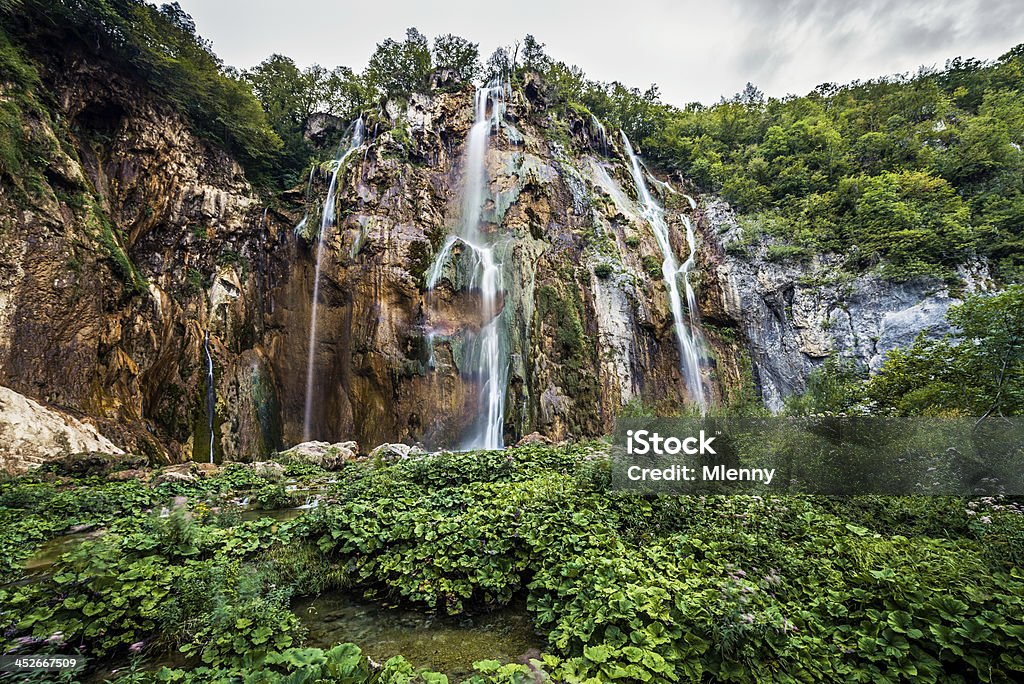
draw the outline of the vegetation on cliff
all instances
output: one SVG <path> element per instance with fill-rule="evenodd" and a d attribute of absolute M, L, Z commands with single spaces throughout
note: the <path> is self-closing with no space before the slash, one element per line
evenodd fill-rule
<path fill-rule="evenodd" d="M 1017 46 L 992 63 L 959 58 L 948 61 L 944 68 L 841 85 L 825 83 L 806 96 L 766 97 L 753 86 L 709 108 L 696 102 L 681 108 L 662 103 L 654 86 L 645 91 L 588 80 L 580 68 L 552 61 L 529 39 L 519 72 L 539 71 L 554 108 L 581 104 L 612 128 L 620 128 L 642 146 L 647 156 L 695 183 L 700 190 L 719 193 L 753 219 L 748 225 L 810 250 L 846 254 L 849 268 L 856 270 L 884 263 L 892 276 L 904 278 L 922 274 L 946 275 L 970 253 L 988 255 L 1002 278 L 1013 281 L 1024 277 L 1020 255 L 1024 252 L 1024 113 L 1024 46 Z"/>
<path fill-rule="evenodd" d="M 0 5 L 6 36 L 17 41 L 23 53 L 54 68 L 61 68 L 60 63 L 48 63 L 77 53 L 141 79 L 157 92 L 162 99 L 187 115 L 197 133 L 224 146 L 257 173 L 265 170 L 283 144 L 268 122 L 260 104 L 245 83 L 213 53 L 209 44 L 197 35 L 194 22 L 175 2 L 158 8 L 140 0 L 57 0 L 19 0 L 13 3 Z M 8 80 L 11 72 L 6 68 L 0 75 Z M 47 49 L 54 45 L 63 46 L 61 51 Z"/>
<path fill-rule="evenodd" d="M 790 399 L 789 410 L 795 414 L 849 413 L 906 416 L 1008 416 L 1024 414 L 1024 287 L 1016 285 L 994 295 L 976 295 L 951 308 L 947 317 L 959 332 L 937 340 L 920 336 L 909 348 L 892 350 L 877 373 L 867 377 L 865 370 L 832 358 L 810 377 L 806 393 Z"/>
<path fill-rule="evenodd" d="M 694 102 L 682 108 L 661 102 L 656 85 L 645 90 L 588 79 L 581 68 L 552 60 L 533 36 L 481 63 L 477 45 L 459 36 L 442 35 L 431 41 L 416 29 L 409 29 L 403 41 L 387 39 L 378 44 L 362 74 L 344 66 L 298 68 L 290 58 L 276 54 L 244 74 L 222 64 L 197 32 L 193 21 L 175 3 L 157 8 L 136 0 L 85 2 L 23 0 L 6 8 L 13 36 L 27 47 L 66 42 L 128 68 L 186 114 L 200 133 L 227 146 L 257 175 L 280 186 L 296 183 L 316 152 L 306 135 L 310 116 L 321 112 L 347 121 L 385 97 L 401 99 L 436 88 L 457 89 L 479 77 L 506 73 L 521 87 L 536 73 L 540 79 L 530 82 L 556 117 L 591 113 L 610 130 L 620 128 L 663 168 L 680 173 L 702 190 L 719 193 L 751 217 L 751 230 L 768 232 L 797 249 L 843 253 L 852 271 L 878 266 L 895 279 L 928 274 L 950 278 L 958 264 L 973 254 L 989 256 L 1000 278 L 1012 282 L 1024 277 L 1024 151 L 1024 47 L 1018 46 L 991 63 L 957 57 L 941 68 L 847 84 L 823 84 L 807 95 L 767 98 L 753 86 L 709 108 Z M 4 68 L 5 79 L 23 83 L 25 70 Z M 4 144 L 5 165 L 14 159 Z"/>

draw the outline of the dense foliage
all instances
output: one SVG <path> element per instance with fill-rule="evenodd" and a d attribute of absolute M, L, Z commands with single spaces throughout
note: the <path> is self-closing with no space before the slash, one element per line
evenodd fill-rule
<path fill-rule="evenodd" d="M 162 5 L 159 9 L 139 0 L 21 0 L 0 10 L 8 31 L 36 58 L 46 61 L 59 53 L 41 50 L 55 44 L 84 53 L 143 79 L 168 102 L 186 114 L 198 133 L 222 144 L 256 172 L 263 171 L 281 145 L 281 141 L 268 124 L 260 104 L 247 85 L 235 77 L 213 53 L 208 43 L 197 35 L 194 21 L 175 3 Z"/>
<path fill-rule="evenodd" d="M 1024 674 L 1024 573 L 1024 518 L 1017 506 L 993 500 L 854 498 L 665 497 L 651 499 L 607 493 L 608 469 L 601 443 L 571 447 L 527 447 L 499 452 L 433 455 L 392 463 L 355 462 L 341 470 L 323 506 L 291 522 L 258 519 L 240 523 L 224 499 L 274 484 L 241 465 L 198 483 L 164 484 L 155 488 L 82 481 L 54 485 L 24 479 L 3 485 L 4 509 L 45 518 L 49 503 L 78 492 L 104 512 L 116 501 L 167 501 L 171 508 L 164 516 L 142 510 L 107 521 L 107 533 L 64 554 L 46 576 L 0 589 L 0 621 L 8 648 L 61 652 L 77 649 L 106 662 L 137 660 L 119 682 L 364 682 L 446 681 L 444 675 L 419 671 L 399 656 L 376 666 L 350 644 L 323 649 L 303 647 L 304 631 L 289 607 L 293 598 L 344 586 L 364 594 L 454 614 L 473 614 L 525 592 L 534 623 L 546 642 L 545 653 L 526 664 L 479 661 L 474 681 L 528 681 L 540 676 L 559 681 L 686 681 L 712 678 L 727 681 L 1012 681 Z M 173 650 L 186 656 L 188 665 L 155 670 L 146 663 Z"/>
<path fill-rule="evenodd" d="M 541 71 L 554 107 L 581 105 L 640 143 L 649 158 L 691 180 L 702 190 L 717 192 L 754 219 L 748 225 L 799 247 L 848 255 L 848 267 L 859 270 L 882 262 L 890 275 L 903 278 L 921 274 L 950 275 L 955 265 L 974 252 L 989 256 L 1001 277 L 1010 281 L 1024 278 L 1024 105 L 1024 46 L 1018 46 L 992 63 L 956 58 L 940 70 L 923 69 L 914 76 L 888 77 L 845 85 L 825 84 L 803 97 L 766 98 L 754 86 L 710 108 L 694 103 L 682 109 L 661 103 L 655 87 L 644 91 L 587 80 L 581 70 L 534 54 L 520 69 Z"/>
<path fill-rule="evenodd" d="M 242 75 L 261 102 L 274 129 L 284 142 L 279 179 L 285 183 L 297 181 L 299 173 L 318 152 L 308 137 L 308 125 L 313 115 L 327 115 L 345 123 L 350 122 L 384 98 L 406 99 L 414 93 L 427 93 L 435 86 L 449 91 L 460 89 L 471 83 L 481 72 L 477 45 L 461 37 L 449 34 L 435 37 L 432 48 L 426 36 L 410 27 L 403 42 L 389 38 L 379 43 L 362 74 L 344 66 L 327 69 L 315 64 L 302 70 L 288 57 L 273 55 Z"/>
<path fill-rule="evenodd" d="M 196 129 L 236 153 L 257 176 L 281 186 L 296 183 L 312 157 L 320 156 L 306 134 L 311 115 L 323 113 L 347 122 L 383 98 L 402 99 L 437 88 L 457 90 L 480 78 L 509 77 L 519 86 L 532 79 L 550 114 L 566 118 L 587 114 L 610 130 L 622 129 L 652 160 L 710 192 L 718 192 L 749 216 L 751 230 L 769 233 L 794 255 L 820 250 L 844 254 L 852 271 L 879 266 L 898 279 L 924 274 L 951 277 L 959 263 L 976 252 L 990 257 L 999 276 L 1010 282 L 1024 277 L 1024 96 L 1024 46 L 1018 46 L 993 62 L 955 58 L 942 69 L 839 85 L 823 84 L 807 95 L 769 98 L 751 85 L 731 99 L 709 107 L 694 103 L 681 108 L 662 103 L 656 85 L 645 90 L 590 80 L 579 67 L 552 60 L 532 35 L 508 49 L 501 48 L 482 65 L 476 44 L 448 33 L 430 40 L 413 27 L 402 40 L 387 38 L 378 44 L 362 74 L 344 66 L 300 68 L 286 56 L 274 55 L 244 74 L 224 66 L 197 32 L 193 20 L 175 3 L 156 8 L 139 0 L 23 0 L 0 7 L 19 42 L 37 51 L 40 44 L 65 43 L 114 61 L 148 81 L 164 98 L 188 114 Z M 4 150 L 4 124 L 0 119 L 0 151 Z M 21 74 L 0 74 L 17 84 Z"/>

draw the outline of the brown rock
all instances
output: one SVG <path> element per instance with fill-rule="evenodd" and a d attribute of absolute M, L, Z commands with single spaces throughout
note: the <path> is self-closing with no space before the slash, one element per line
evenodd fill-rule
<path fill-rule="evenodd" d="M 164 468 L 155 475 L 151 481 L 151 486 L 157 486 L 161 484 L 173 482 L 186 483 L 192 483 L 198 481 L 200 474 L 197 464 L 189 462 L 170 466 Z"/>
<path fill-rule="evenodd" d="M 517 442 L 515 446 L 519 447 L 537 445 L 550 445 L 553 443 L 551 439 L 537 432 L 534 432 L 525 436 Z"/>
<path fill-rule="evenodd" d="M 144 469 L 130 469 L 126 470 L 121 470 L 107 474 L 107 481 L 129 481 L 134 480 L 147 481 L 151 475 L 151 471 Z"/>

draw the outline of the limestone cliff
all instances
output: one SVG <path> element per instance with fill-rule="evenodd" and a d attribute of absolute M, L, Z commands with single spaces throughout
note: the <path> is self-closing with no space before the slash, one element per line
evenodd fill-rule
<path fill-rule="evenodd" d="M 195 444 L 203 444 L 201 346 L 204 329 L 212 329 L 220 394 L 234 403 L 222 406 L 218 418 L 228 427 L 251 428 L 260 405 L 251 396 L 252 377 L 271 372 L 252 343 L 261 335 L 260 274 L 274 231 L 273 220 L 262 223 L 260 203 L 238 164 L 219 149 L 194 137 L 180 116 L 144 85 L 110 65 L 55 52 L 52 62 L 40 67 L 42 81 L 33 96 L 44 108 L 22 99 L 21 135 L 39 155 L 37 169 L 0 182 L 0 282 L 0 382 L 27 396 L 96 419 L 104 433 L 123 446 L 158 459 L 190 458 Z M 224 456 L 268 449 L 276 436 L 238 428 L 224 441 Z"/>
<path fill-rule="evenodd" d="M 554 438 L 602 434 L 630 400 L 679 407 L 686 401 L 664 287 L 644 270 L 644 258 L 658 254 L 656 243 L 633 198 L 628 172 L 613 145 L 605 156 L 583 119 L 566 123 L 541 111 L 520 92 L 514 99 L 486 157 L 492 202 L 484 209 L 489 231 L 504 238 L 503 305 L 509 324 L 510 375 L 505 426 L 506 442 L 537 430 Z M 354 435 L 364 445 L 397 439 L 441 446 L 454 444 L 472 418 L 476 386 L 461 373 L 461 331 L 487 322 L 466 319 L 476 308 L 450 268 L 436 291 L 426 293 L 425 276 L 434 256 L 458 221 L 461 146 L 472 120 L 472 91 L 414 97 L 404 108 L 390 103 L 366 124 L 373 133 L 361 153 L 349 156 L 339 177 L 339 225 L 326 236 L 328 252 L 321 275 L 320 339 L 317 346 L 316 437 L 334 440 Z M 280 381 L 286 442 L 300 439 L 307 347 L 305 335 L 310 317 L 315 233 L 296 236 L 286 236 L 287 258 L 280 262 L 266 345 Z M 327 173 L 315 176 L 313 197 L 323 199 Z M 314 198 L 305 226 L 315 226 L 319 202 Z"/>
<path fill-rule="evenodd" d="M 911 345 L 919 334 L 934 338 L 952 332 L 944 314 L 965 295 L 994 287 L 984 261 L 971 261 L 960 268 L 956 287 L 932 277 L 894 283 L 872 273 L 855 275 L 843 270 L 838 255 L 818 255 L 806 260 L 773 258 L 771 238 L 747 236 L 726 203 L 709 197 L 700 209 L 709 284 L 705 291 L 704 311 L 709 320 L 726 320 L 740 328 L 752 364 L 753 376 L 765 405 L 776 411 L 782 408 L 785 397 L 804 391 L 808 375 L 829 356 L 839 356 L 873 372 L 878 370 L 890 350 Z"/>
<path fill-rule="evenodd" d="M 302 440 L 317 231 L 331 170 L 327 163 L 312 170 L 309 184 L 274 198 L 261 198 L 231 156 L 193 134 L 183 119 L 143 84 L 107 65 L 67 54 L 43 67 L 39 98 L 47 107 L 23 112 L 24 135 L 40 149 L 40 174 L 0 182 L 0 383 L 27 397 L 91 419 L 117 446 L 163 460 L 208 459 L 206 335 L 213 372 L 215 458 L 251 460 Z M 491 200 L 485 208 L 485 230 L 502 238 L 502 296 L 509 367 L 504 435 L 506 444 L 535 431 L 554 439 L 604 434 L 624 408 L 636 403 L 665 413 L 688 410 L 657 241 L 640 205 L 621 146 L 590 117 L 573 111 L 556 116 L 530 87 L 515 90 L 486 156 Z M 448 267 L 435 290 L 426 292 L 426 271 L 458 220 L 460 161 L 473 114 L 473 92 L 467 90 L 382 103 L 366 115 L 367 139 L 338 170 L 337 224 L 324 235 L 312 410 L 314 438 L 335 442 L 353 438 L 364 448 L 397 441 L 440 447 L 455 445 L 471 420 L 479 385 L 465 370 L 464 334 L 485 324 L 457 269 Z M 685 259 L 684 217 L 695 221 L 699 238 L 695 277 L 709 347 L 704 377 L 715 402 L 744 382 L 754 382 L 770 408 L 803 387 L 808 373 L 827 355 L 840 352 L 876 369 L 886 351 L 924 330 L 943 333 L 942 315 L 955 296 L 937 282 L 892 285 L 872 276 L 837 281 L 825 256 L 804 264 L 770 260 L 764 244 L 745 241 L 727 206 L 713 197 L 700 197 L 694 210 L 685 196 L 685 179 L 651 179 L 666 212 L 673 250 Z M 985 286 L 981 266 L 968 286 Z"/>

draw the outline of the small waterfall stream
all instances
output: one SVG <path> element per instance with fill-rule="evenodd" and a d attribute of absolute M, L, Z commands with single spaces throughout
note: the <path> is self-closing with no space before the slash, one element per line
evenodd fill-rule
<path fill-rule="evenodd" d="M 593 133 L 600 140 L 601 146 L 601 154 L 607 157 L 609 152 L 609 147 L 607 133 L 605 127 L 597 117 L 591 114 L 591 124 Z"/>
<path fill-rule="evenodd" d="M 303 441 L 309 441 L 312 437 L 312 420 L 314 397 L 315 358 L 318 335 L 318 312 L 323 246 L 336 222 L 336 201 L 338 177 L 347 157 L 362 145 L 365 137 L 365 126 L 361 117 L 355 121 L 349 147 L 340 153 L 335 162 L 322 212 L 320 229 L 317 239 L 313 290 L 311 304 L 311 314 L 309 334 L 303 430 Z"/>
<path fill-rule="evenodd" d="M 680 215 L 686 230 L 686 239 L 689 250 L 688 256 L 680 268 L 684 283 L 691 336 L 695 343 L 697 352 L 701 353 L 706 346 L 701 329 L 700 316 L 695 293 L 690 281 L 690 273 L 695 263 L 696 251 L 696 240 L 694 228 L 688 216 Z M 696 207 L 696 202 L 691 196 L 684 195 L 693 211 Z"/>
<path fill-rule="evenodd" d="M 209 329 L 205 329 L 203 346 L 206 363 L 206 400 L 207 422 L 209 437 L 209 462 L 214 464 L 215 448 L 215 441 L 214 424 L 216 400 L 214 382 L 214 367 L 210 347 L 210 338 Z"/>
<path fill-rule="evenodd" d="M 505 322 L 499 302 L 502 284 L 502 266 L 498 249 L 502 246 L 481 228 L 483 207 L 489 196 L 486 155 L 491 133 L 499 127 L 503 118 L 507 83 L 493 82 L 477 90 L 475 101 L 475 119 L 467 139 L 462 173 L 463 183 L 461 216 L 457 234 L 449 236 L 437 255 L 427 274 L 427 290 L 433 291 L 443 275 L 444 267 L 457 249 L 462 271 L 468 275 L 463 284 L 471 291 L 480 292 L 479 304 L 482 324 L 478 332 L 468 334 L 465 346 L 465 361 L 462 373 L 475 379 L 481 387 L 476 418 L 462 445 L 463 449 L 499 449 L 503 447 L 503 430 L 508 370 L 507 350 L 502 344 Z M 428 332 L 428 342 L 432 347 L 433 336 Z"/>
<path fill-rule="evenodd" d="M 633 179 L 643 206 L 642 212 L 652 229 L 663 255 L 662 273 L 667 287 L 676 335 L 680 351 L 681 365 L 689 397 L 704 414 L 707 406 L 706 394 L 701 375 L 701 360 L 703 341 L 699 331 L 696 298 L 688 277 L 694 263 L 695 251 L 695 237 L 690 221 L 684 218 L 687 231 L 686 238 L 691 252 L 683 265 L 679 266 L 671 245 L 668 226 L 664 218 L 664 211 L 651 194 L 644 179 L 644 171 L 625 132 L 621 136 L 630 162 Z M 684 317 L 679 282 L 680 273 L 683 277 L 688 316 Z"/>

